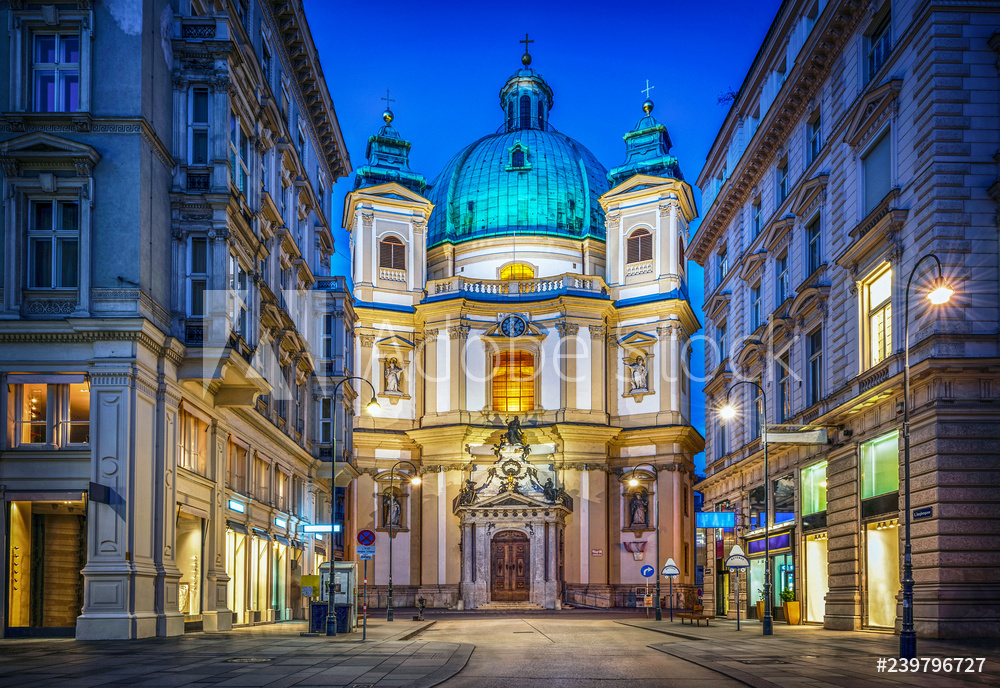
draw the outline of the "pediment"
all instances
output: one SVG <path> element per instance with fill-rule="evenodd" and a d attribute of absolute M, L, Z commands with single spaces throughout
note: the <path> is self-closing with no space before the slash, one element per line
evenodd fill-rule
<path fill-rule="evenodd" d="M 767 256 L 767 252 L 764 248 L 753 253 L 749 254 L 744 258 L 742 268 L 740 274 L 740 280 L 747 281 L 750 277 L 765 260 Z"/>
<path fill-rule="evenodd" d="M 705 305 L 704 310 L 707 315 L 712 319 L 715 320 L 719 319 L 720 311 L 727 307 L 731 299 L 731 291 L 717 294 Z"/>
<path fill-rule="evenodd" d="M 791 232 L 795 219 L 794 215 L 788 214 L 770 224 L 766 231 L 762 244 L 767 251 L 774 251 L 775 247 Z"/>
<path fill-rule="evenodd" d="M 824 172 L 819 174 L 804 182 L 801 186 L 791 206 L 792 212 L 799 216 L 803 216 L 816 199 L 818 197 L 825 192 L 826 185 L 829 179 L 829 174 Z"/>
<path fill-rule="evenodd" d="M 735 361 L 736 365 L 742 370 L 748 369 L 754 366 L 761 358 L 762 346 L 748 342 L 741 350 Z"/>
<path fill-rule="evenodd" d="M 399 200 L 408 201 L 421 204 L 425 204 L 429 201 L 422 196 L 410 190 L 396 182 L 388 182 L 358 190 L 369 196 L 374 196 L 399 201 Z"/>
<path fill-rule="evenodd" d="M 412 350 L 416 347 L 413 342 L 398 335 L 392 335 L 376 342 L 380 349 L 393 348 L 407 350 Z"/>
<path fill-rule="evenodd" d="M 499 493 L 499 494 L 483 498 L 472 506 L 472 508 L 482 509 L 507 508 L 552 508 L 553 505 L 540 501 L 519 493 L 509 491 Z"/>
<path fill-rule="evenodd" d="M 789 308 L 788 315 L 792 318 L 797 318 L 807 313 L 814 306 L 822 307 L 829 293 L 830 287 L 826 285 L 815 285 L 801 290 L 796 296 Z"/>
<path fill-rule="evenodd" d="M 618 196 L 663 185 L 668 181 L 668 179 L 641 174 L 637 174 L 611 189 L 602 196 L 602 200 L 610 200 Z"/>
<path fill-rule="evenodd" d="M 100 160 L 101 156 L 93 146 L 43 132 L 32 132 L 0 143 L 0 156 L 13 159 L 29 167 L 34 163 L 64 161 L 70 166 L 78 161 L 87 162 L 92 166 Z"/>
<path fill-rule="evenodd" d="M 902 79 L 894 78 L 867 93 L 855 106 L 851 115 L 850 123 L 846 130 L 844 141 L 852 146 L 856 146 L 865 136 L 874 123 L 879 121 L 886 110 L 896 99 L 902 87 Z"/>
<path fill-rule="evenodd" d="M 639 332 L 633 332 L 619 339 L 618 344 L 624 348 L 644 348 L 656 343 L 656 338 L 645 333 Z"/>

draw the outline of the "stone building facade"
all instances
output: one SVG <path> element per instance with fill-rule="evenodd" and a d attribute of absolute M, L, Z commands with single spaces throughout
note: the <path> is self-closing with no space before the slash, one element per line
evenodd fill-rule
<path fill-rule="evenodd" d="M 140 3 L 42 2 L 3 2 L 0 18 L 11 30 L 0 37 L 0 71 L 11 83 L 0 91 L 0 148 L 4 205 L 0 311 L 0 414 L 7 424 L 0 438 L 0 489 L 5 525 L 0 531 L 3 579 L 0 632 L 5 635 L 61 634 L 90 639 L 147 637 L 304 617 L 306 601 L 299 594 L 298 578 L 332 555 L 330 541 L 302 537 L 300 526 L 329 514 L 329 483 L 321 479 L 313 380 L 323 335 L 311 315 L 326 308 L 316 275 L 330 274 L 330 187 L 351 169 L 301 2 L 154 0 Z"/>
<path fill-rule="evenodd" d="M 704 219 L 692 246 L 692 258 L 705 268 L 707 451 L 707 477 L 699 483 L 708 511 L 736 511 L 736 529 L 707 531 L 706 597 L 719 613 L 736 613 L 724 557 L 737 542 L 748 551 L 752 564 L 738 603 L 754 609 L 766 565 L 771 565 L 776 607 L 785 589 L 801 604 L 803 620 L 835 629 L 900 629 L 903 526 L 902 374 L 905 317 L 910 317 L 912 524 L 916 632 L 923 637 L 1000 636 L 997 439 L 1000 434 L 998 356 L 998 175 L 1000 3 L 824 0 L 783 3 L 717 137 L 698 182 L 704 192 Z M 816 431 L 812 444 L 769 443 L 769 484 L 765 484 L 757 388 L 741 381 L 759 382 L 766 393 L 766 423 Z M 908 296 L 906 283 L 916 263 L 927 253 L 936 254 L 955 296 L 937 307 L 924 298 L 938 277 L 931 259 L 921 264 Z M 741 417 L 725 422 L 718 413 L 729 391 Z M 763 528 L 770 523 L 772 562 L 764 563 Z"/>

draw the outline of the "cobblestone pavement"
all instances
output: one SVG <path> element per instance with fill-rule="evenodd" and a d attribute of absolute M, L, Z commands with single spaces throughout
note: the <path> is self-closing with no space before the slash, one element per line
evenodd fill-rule
<path fill-rule="evenodd" d="M 335 638 L 299 636 L 306 626 L 301 623 L 284 623 L 218 633 L 192 633 L 172 638 L 157 638 L 128 641 L 81 641 L 58 639 L 0 641 L 0 686 L 74 688 L 95 686 L 284 688 L 294 686 L 298 688 L 341 686 L 429 688 L 462 669 L 474 647 L 465 642 L 443 642 L 408 639 L 434 622 L 395 621 L 391 624 L 371 620 L 367 642 L 361 643 L 361 633 L 343 634 Z"/>
<path fill-rule="evenodd" d="M 888 672 L 893 663 L 887 660 L 881 672 L 878 667 L 880 658 L 898 657 L 899 637 L 890 633 L 829 631 L 817 626 L 774 623 L 774 635 L 764 638 L 758 621 L 744 621 L 737 632 L 735 621 L 713 620 L 711 627 L 682 625 L 677 621 L 671 623 L 665 619 L 659 622 L 640 619 L 620 620 L 620 625 L 655 631 L 662 635 L 662 641 L 650 640 L 653 649 L 693 663 L 756 688 L 870 688 L 908 686 L 923 688 L 973 688 L 977 686 L 1000 686 L 1000 652 L 996 638 L 947 641 L 917 639 L 917 655 L 922 658 L 985 658 L 979 671 L 980 662 L 974 662 L 975 672 L 964 672 L 970 662 L 962 662 L 963 671 L 933 671 L 933 662 L 928 662 L 928 671 Z"/>

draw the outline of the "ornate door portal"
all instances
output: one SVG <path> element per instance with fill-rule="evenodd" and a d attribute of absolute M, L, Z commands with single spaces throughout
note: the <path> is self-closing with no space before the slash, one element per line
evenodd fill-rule
<path fill-rule="evenodd" d="M 528 579 L 529 563 L 529 542 L 526 535 L 517 531 L 504 531 L 496 534 L 492 542 L 492 579 L 491 600 L 496 601 L 528 601 L 530 590 Z"/>

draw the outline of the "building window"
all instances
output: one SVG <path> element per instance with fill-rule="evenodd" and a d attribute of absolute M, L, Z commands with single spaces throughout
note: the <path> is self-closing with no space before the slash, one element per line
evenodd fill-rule
<path fill-rule="evenodd" d="M 524 151 L 519 148 L 512 151 L 511 162 L 511 166 L 515 168 L 520 168 L 524 167 Z"/>
<path fill-rule="evenodd" d="M 716 332 L 716 344 L 719 355 L 719 363 L 727 359 L 729 355 L 728 346 L 728 340 L 727 325 L 724 323 L 717 325 Z"/>
<path fill-rule="evenodd" d="M 827 462 L 823 461 L 802 469 L 800 477 L 802 508 L 802 515 L 808 515 L 827 511 Z"/>
<path fill-rule="evenodd" d="M 806 227 L 807 253 L 807 272 L 810 276 L 821 267 L 823 261 L 822 256 L 821 229 L 820 219 L 818 216 Z"/>
<path fill-rule="evenodd" d="M 822 148 L 822 121 L 820 112 L 818 111 L 813 119 L 807 123 L 806 131 L 807 143 L 807 162 L 811 163 L 817 159 Z"/>
<path fill-rule="evenodd" d="M 519 100 L 519 128 L 524 129 L 530 128 L 531 110 L 531 98 L 527 95 L 522 95 Z"/>
<path fill-rule="evenodd" d="M 775 289 L 776 299 L 776 308 L 786 301 L 789 295 L 788 253 L 786 252 L 776 259 Z"/>
<path fill-rule="evenodd" d="M 777 187 L 776 191 L 777 203 L 778 207 L 785 201 L 788 195 L 789 187 L 788 168 L 788 164 L 787 160 L 781 163 L 777 169 Z"/>
<path fill-rule="evenodd" d="M 750 392 L 750 403 L 748 408 L 751 409 L 750 416 L 750 438 L 755 439 L 759 438 L 761 434 L 761 417 L 760 390 L 758 386 L 762 380 L 758 379 L 752 381 L 757 383 L 749 386 Z"/>
<path fill-rule="evenodd" d="M 529 280 L 535 278 L 535 273 L 533 268 L 529 265 L 522 263 L 512 263 L 501 268 L 499 278 L 501 280 Z"/>
<path fill-rule="evenodd" d="M 333 440 L 333 399 L 330 397 L 323 397 L 320 401 L 320 442 L 323 444 L 331 444 Z"/>
<path fill-rule="evenodd" d="M 759 236 L 761 231 L 762 215 L 761 202 L 758 200 L 751 205 L 751 239 L 755 239 Z"/>
<path fill-rule="evenodd" d="M 253 466 L 253 471 L 254 495 L 256 499 L 264 504 L 270 504 L 270 464 L 268 460 L 258 455 L 254 457 Z"/>
<path fill-rule="evenodd" d="M 77 112 L 80 104 L 80 37 L 78 33 L 33 34 L 32 68 L 33 109 L 38 112 Z"/>
<path fill-rule="evenodd" d="M 323 329 L 321 337 L 321 351 L 323 359 L 331 359 L 333 356 L 333 334 L 334 316 L 326 313 L 323 317 Z"/>
<path fill-rule="evenodd" d="M 192 88 L 190 93 L 189 118 L 190 135 L 189 164 L 201 166 L 208 165 L 209 161 L 209 92 L 207 88 Z"/>
<path fill-rule="evenodd" d="M 535 376 L 534 354 L 524 351 L 499 352 L 493 356 L 492 385 L 493 410 L 503 412 L 520 412 L 534 410 Z"/>
<path fill-rule="evenodd" d="M 867 60 L 866 81 L 870 81 L 880 70 L 890 50 L 890 36 L 891 14 L 887 13 L 868 37 L 867 44 Z"/>
<path fill-rule="evenodd" d="M 61 447 L 89 444 L 90 406 L 90 391 L 87 383 L 56 384 L 39 383 L 8 384 L 8 418 L 13 425 L 11 436 L 15 445 L 27 448 L 33 446 Z"/>
<path fill-rule="evenodd" d="M 180 441 L 178 457 L 178 466 L 205 476 L 207 465 L 207 455 L 209 447 L 208 437 L 209 427 L 202 419 L 188 412 L 181 411 L 179 415 L 179 426 Z"/>
<path fill-rule="evenodd" d="M 791 418 L 791 391 L 790 368 L 790 353 L 785 352 L 776 362 L 777 367 L 776 374 L 778 381 L 778 422 L 783 423 Z"/>
<path fill-rule="evenodd" d="M 300 117 L 297 135 L 297 148 L 302 165 L 306 166 L 306 139 L 304 122 Z"/>
<path fill-rule="evenodd" d="M 822 329 L 820 328 L 808 336 L 808 354 L 809 358 L 808 377 L 808 384 L 809 404 L 810 406 L 819 402 L 822 397 L 822 372 L 823 344 Z"/>
<path fill-rule="evenodd" d="M 276 507 L 281 511 L 287 511 L 288 506 L 289 484 L 289 475 L 283 471 L 277 469 L 276 474 Z"/>
<path fill-rule="evenodd" d="M 73 289 L 79 286 L 79 243 L 80 203 L 75 200 L 46 200 L 31 201 L 28 234 L 28 287 L 34 289 Z"/>
<path fill-rule="evenodd" d="M 864 215 L 866 216 L 879 205 L 889 192 L 891 188 L 891 142 L 888 130 L 867 151 L 862 158 L 862 164 Z"/>
<path fill-rule="evenodd" d="M 247 191 L 247 186 L 249 175 L 249 138 L 236 115 L 231 112 L 230 119 L 230 160 L 232 181 L 236 189 L 245 195 Z"/>
<path fill-rule="evenodd" d="M 652 259 L 652 236 L 650 232 L 644 228 L 640 228 L 631 233 L 627 240 L 627 255 L 626 262 L 630 264 L 650 260 Z"/>
<path fill-rule="evenodd" d="M 751 332 L 756 330 L 762 325 L 762 287 L 760 282 L 758 282 L 750 288 L 750 318 Z"/>
<path fill-rule="evenodd" d="M 891 293 L 892 271 L 887 269 L 866 284 L 864 290 L 864 296 L 867 308 L 867 317 L 866 321 L 868 330 L 869 366 L 876 366 L 891 354 L 892 346 L 892 324 Z"/>
<path fill-rule="evenodd" d="M 772 524 L 776 526 L 781 523 L 791 522 L 795 520 L 794 478 L 793 474 L 789 474 L 772 481 L 772 503 L 774 514 Z"/>
<path fill-rule="evenodd" d="M 727 247 L 723 246 L 719 251 L 717 257 L 717 281 L 720 286 L 728 272 L 728 256 Z"/>
<path fill-rule="evenodd" d="M 261 48 L 261 66 L 265 82 L 268 86 L 271 84 L 272 72 L 272 55 L 268 40 L 262 37 Z"/>
<path fill-rule="evenodd" d="M 717 460 L 728 454 L 728 430 L 727 421 L 720 417 L 718 420 L 716 430 L 716 449 L 715 456 Z"/>
<path fill-rule="evenodd" d="M 230 441 L 227 459 L 227 485 L 236 492 L 241 494 L 245 494 L 246 487 L 247 461 L 248 452 L 247 448 Z"/>
<path fill-rule="evenodd" d="M 381 268 L 387 268 L 397 270 L 405 270 L 405 247 L 401 240 L 394 236 L 388 236 L 379 243 L 379 264 Z"/>
<path fill-rule="evenodd" d="M 252 341 L 251 330 L 254 320 L 251 316 L 252 308 L 252 299 L 250 291 L 251 280 L 247 272 L 242 267 L 234 256 L 230 256 L 230 315 L 232 322 L 232 328 L 248 343 Z"/>
<path fill-rule="evenodd" d="M 899 464 L 898 431 L 894 431 L 861 445 L 861 466 L 862 500 L 898 491 L 899 487 Z"/>
<path fill-rule="evenodd" d="M 189 296 L 188 313 L 190 317 L 199 318 L 205 316 L 208 278 L 208 240 L 203 237 L 192 237 L 189 244 Z"/>

